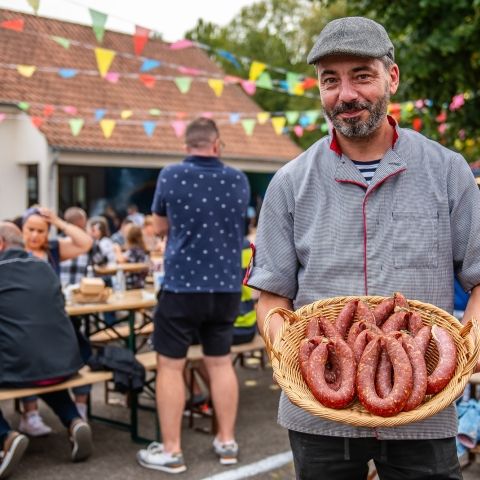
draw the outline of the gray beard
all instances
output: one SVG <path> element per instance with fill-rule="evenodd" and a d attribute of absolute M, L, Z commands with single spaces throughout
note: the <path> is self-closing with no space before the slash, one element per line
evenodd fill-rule
<path fill-rule="evenodd" d="M 325 109 L 324 113 L 338 132 L 347 137 L 358 137 L 362 138 L 367 137 L 377 129 L 386 116 L 390 97 L 388 90 L 386 94 L 375 103 L 367 102 L 356 102 L 358 101 L 343 103 L 335 107 L 329 111 Z M 369 118 L 365 121 L 355 118 L 339 119 L 338 114 L 358 109 L 365 109 L 370 113 Z"/>

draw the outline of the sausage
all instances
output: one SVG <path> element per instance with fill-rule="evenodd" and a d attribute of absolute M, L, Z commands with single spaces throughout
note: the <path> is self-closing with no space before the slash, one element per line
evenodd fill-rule
<path fill-rule="evenodd" d="M 355 341 L 358 336 L 366 327 L 366 323 L 364 322 L 358 322 L 358 321 L 353 323 L 348 333 L 347 339 L 347 343 L 352 350 L 353 350 Z"/>
<path fill-rule="evenodd" d="M 320 343 L 313 351 L 310 356 L 307 371 L 307 383 L 312 393 L 318 401 L 327 407 L 337 409 L 344 408 L 351 403 L 355 396 L 355 380 L 356 364 L 353 357 L 353 353 L 346 343 L 338 338 Z M 341 383 L 338 390 L 334 390 L 325 380 L 325 367 L 328 357 L 328 345 L 330 344 L 340 362 Z"/>
<path fill-rule="evenodd" d="M 432 373 L 427 378 L 427 389 L 426 394 L 435 394 L 442 390 L 449 382 L 453 376 L 455 371 L 457 359 L 457 354 L 455 342 L 447 330 L 434 324 L 431 330 L 432 336 L 437 346 L 439 358 L 437 365 Z"/>
<path fill-rule="evenodd" d="M 316 337 L 303 339 L 300 343 L 299 350 L 299 358 L 298 356 L 300 370 L 305 381 L 307 381 L 307 371 L 309 358 L 314 349 L 324 340 L 324 337 L 318 336 L 314 336 Z M 331 355 L 329 355 L 327 366 L 325 370 L 325 379 L 334 389 L 338 389 L 340 382 L 340 377 L 339 373 L 338 360 Z"/>
<path fill-rule="evenodd" d="M 398 307 L 408 309 L 409 307 L 408 301 L 407 300 L 404 295 L 399 292 L 395 292 L 394 295 L 394 301 L 395 307 Z"/>
<path fill-rule="evenodd" d="M 402 334 L 402 343 L 412 366 L 413 374 L 413 386 L 411 394 L 402 410 L 405 411 L 411 411 L 421 404 L 424 400 L 427 389 L 427 369 L 424 356 L 414 339 L 414 338 L 407 334 Z"/>
<path fill-rule="evenodd" d="M 299 361 L 300 370 L 305 381 L 306 381 L 307 377 L 308 361 L 312 352 L 317 345 L 307 338 L 305 338 L 300 342 L 298 359 Z"/>
<path fill-rule="evenodd" d="M 313 318 L 307 323 L 305 337 L 308 339 L 312 338 L 316 336 L 320 335 L 320 330 L 319 323 L 317 318 Z"/>
<path fill-rule="evenodd" d="M 339 337 L 340 335 L 334 323 L 324 317 L 321 317 L 318 319 L 318 323 L 320 331 L 324 336 L 330 338 L 328 339 L 333 339 Z"/>
<path fill-rule="evenodd" d="M 420 330 L 424 326 L 423 323 L 421 316 L 418 312 L 414 311 L 412 311 L 410 317 L 408 321 L 408 330 L 415 336 Z"/>
<path fill-rule="evenodd" d="M 387 397 L 390 393 L 392 389 L 393 383 L 393 377 L 392 379 L 393 369 L 392 364 L 385 348 L 382 347 L 375 377 L 375 388 L 377 393 L 379 397 L 383 398 Z"/>
<path fill-rule="evenodd" d="M 392 314 L 395 306 L 395 300 L 393 297 L 385 299 L 379 304 L 374 308 L 373 312 L 375 319 L 376 325 L 378 326 L 382 325 L 385 320 Z"/>
<path fill-rule="evenodd" d="M 373 312 L 367 303 L 359 299 L 356 312 L 357 320 L 360 321 L 364 321 L 370 323 L 376 323 L 374 314 Z"/>
<path fill-rule="evenodd" d="M 392 332 L 397 331 L 403 330 L 407 328 L 409 316 L 410 316 L 410 312 L 402 309 L 397 311 L 390 316 L 384 323 L 381 328 L 384 333 L 387 334 Z"/>
<path fill-rule="evenodd" d="M 358 396 L 359 400 L 366 409 L 372 413 L 384 417 L 393 416 L 401 411 L 406 403 L 411 393 L 413 386 L 413 376 L 411 364 L 405 351 L 399 341 L 392 336 L 386 336 L 382 337 L 378 336 L 367 345 L 362 356 L 358 366 L 356 383 Z M 394 381 L 392 389 L 388 395 L 383 399 L 379 397 L 375 389 L 375 376 L 379 359 L 382 344 L 383 342 L 393 365 L 394 373 Z"/>
<path fill-rule="evenodd" d="M 366 328 L 359 334 L 355 340 L 353 348 L 354 357 L 357 363 L 358 363 L 365 348 L 369 341 L 370 341 L 378 335 L 383 333 L 379 328 L 374 325 L 366 325 Z"/>
<path fill-rule="evenodd" d="M 422 327 L 414 337 L 415 341 L 420 349 L 424 357 L 431 339 L 431 326 L 427 325 L 423 327 Z"/>
<path fill-rule="evenodd" d="M 347 333 L 353 321 L 359 300 L 357 298 L 346 303 L 340 312 L 335 322 L 335 326 L 337 330 L 343 339 L 345 339 Z"/>

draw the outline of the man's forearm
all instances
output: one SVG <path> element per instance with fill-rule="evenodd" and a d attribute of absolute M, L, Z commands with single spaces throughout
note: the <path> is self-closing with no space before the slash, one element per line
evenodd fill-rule
<path fill-rule="evenodd" d="M 257 320 L 259 331 L 264 335 L 264 327 L 265 319 L 269 311 L 274 308 L 280 307 L 292 310 L 293 306 L 292 302 L 290 299 L 267 292 L 261 291 L 256 310 L 257 316 Z M 271 320 L 270 325 L 269 332 L 267 332 L 272 340 L 274 339 L 276 334 L 281 327 L 284 321 L 280 315 L 274 315 Z"/>
<path fill-rule="evenodd" d="M 471 294 L 464 313 L 463 319 L 463 323 L 465 323 L 472 318 L 474 318 L 480 322 L 480 285 L 478 285 L 471 290 Z M 477 368 L 476 366 L 475 373 L 480 372 L 480 358 L 477 363 Z"/>

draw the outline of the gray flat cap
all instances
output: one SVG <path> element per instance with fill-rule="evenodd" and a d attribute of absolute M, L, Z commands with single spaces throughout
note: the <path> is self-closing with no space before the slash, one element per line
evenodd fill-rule
<path fill-rule="evenodd" d="M 387 55 L 394 61 L 394 47 L 384 27 L 378 23 L 370 19 L 363 17 L 346 17 L 329 22 L 321 32 L 307 58 L 308 64 L 314 64 L 321 58 L 330 55 L 341 54 L 377 58 Z"/>

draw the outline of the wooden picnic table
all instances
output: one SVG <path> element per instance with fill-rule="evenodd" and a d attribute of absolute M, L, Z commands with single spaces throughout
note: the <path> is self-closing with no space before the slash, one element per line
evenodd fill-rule
<path fill-rule="evenodd" d="M 118 270 L 122 270 L 126 273 L 137 273 L 147 271 L 150 269 L 150 265 L 147 263 L 120 263 L 104 266 L 95 266 L 94 270 L 96 274 L 101 276 L 106 275 L 114 275 Z"/>

